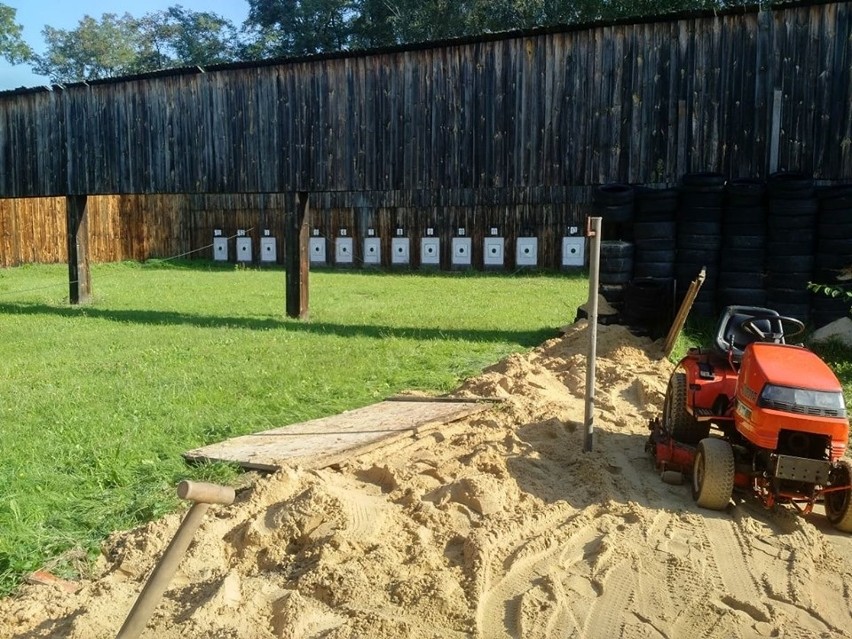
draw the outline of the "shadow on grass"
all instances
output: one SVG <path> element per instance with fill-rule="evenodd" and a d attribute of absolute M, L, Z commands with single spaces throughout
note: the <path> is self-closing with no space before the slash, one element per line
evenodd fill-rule
<path fill-rule="evenodd" d="M 92 318 L 130 324 L 165 326 L 192 326 L 200 328 L 232 328 L 263 331 L 279 330 L 345 337 L 364 337 L 376 339 L 395 338 L 423 340 L 451 340 L 481 342 L 511 343 L 526 347 L 537 346 L 546 340 L 556 336 L 556 328 L 546 327 L 528 331 L 401 327 L 302 321 L 283 319 L 209 316 L 163 311 L 133 310 L 107 310 L 90 307 L 60 307 L 43 304 L 9 303 L 0 303 L 0 314 L 15 315 L 40 315 L 73 318 Z"/>

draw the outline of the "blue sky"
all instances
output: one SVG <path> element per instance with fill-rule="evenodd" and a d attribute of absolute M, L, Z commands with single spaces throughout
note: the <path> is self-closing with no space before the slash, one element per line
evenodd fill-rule
<path fill-rule="evenodd" d="M 246 19 L 249 7 L 247 0 L 90 0 L 79 4 L 73 0 L 1 0 L 5 4 L 17 9 L 17 22 L 23 26 L 23 38 L 38 53 L 44 53 L 44 42 L 40 33 L 45 25 L 63 29 L 73 29 L 85 14 L 98 18 L 105 13 L 122 14 L 126 12 L 138 17 L 152 11 L 158 11 L 177 4 L 194 11 L 211 11 L 227 18 L 238 26 Z M 0 91 L 22 87 L 40 86 L 49 82 L 47 78 L 33 74 L 29 65 L 11 65 L 4 60 L 0 60 Z"/>

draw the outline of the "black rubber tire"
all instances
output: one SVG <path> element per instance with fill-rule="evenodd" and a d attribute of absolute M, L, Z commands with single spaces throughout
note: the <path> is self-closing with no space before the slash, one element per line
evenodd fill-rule
<path fill-rule="evenodd" d="M 677 235 L 720 235 L 722 228 L 721 222 L 710 221 L 682 220 L 677 226 Z"/>
<path fill-rule="evenodd" d="M 722 225 L 722 234 L 724 237 L 743 236 L 761 236 L 766 235 L 767 228 L 764 222 L 754 223 L 735 221 L 724 221 Z"/>
<path fill-rule="evenodd" d="M 768 294 L 767 297 L 766 307 L 774 310 L 783 316 L 796 318 L 805 323 L 808 323 L 810 315 L 810 306 L 806 304 L 790 304 L 775 300 Z"/>
<path fill-rule="evenodd" d="M 814 266 L 814 256 L 776 256 L 768 253 L 765 263 L 766 271 L 772 273 L 803 273 L 812 274 Z"/>
<path fill-rule="evenodd" d="M 771 214 L 767 221 L 767 226 L 768 230 L 780 230 L 784 229 L 789 230 L 792 235 L 803 229 L 814 229 L 816 226 L 816 217 L 812 215 L 808 216 L 803 215 L 799 216 L 775 216 Z"/>
<path fill-rule="evenodd" d="M 739 206 L 746 205 L 760 205 L 763 201 L 766 190 L 765 182 L 761 180 L 745 178 L 730 180 L 725 186 L 726 200 L 727 204 Z"/>
<path fill-rule="evenodd" d="M 831 240 L 841 238 L 852 238 L 852 223 L 820 223 L 817 228 L 817 235 L 820 240 L 825 239 Z"/>
<path fill-rule="evenodd" d="M 676 251 L 676 241 L 673 237 L 672 239 L 665 239 L 643 240 L 637 243 L 637 250 L 641 248 L 642 251 Z"/>
<path fill-rule="evenodd" d="M 735 249 L 761 249 L 766 245 L 767 239 L 765 235 L 728 235 L 723 238 L 722 242 L 725 247 Z"/>
<path fill-rule="evenodd" d="M 628 272 L 632 270 L 634 261 L 632 257 L 619 257 L 615 258 L 611 257 L 601 257 L 600 262 L 600 271 L 612 273 L 626 271 Z"/>
<path fill-rule="evenodd" d="M 781 171 L 770 174 L 767 184 L 767 189 L 770 197 L 808 198 L 813 196 L 815 192 L 813 178 L 803 173 L 794 171 Z"/>
<path fill-rule="evenodd" d="M 599 292 L 605 299 L 609 303 L 615 305 L 619 305 L 623 302 L 624 288 L 623 284 L 610 285 L 606 284 L 599 284 Z"/>
<path fill-rule="evenodd" d="M 828 197 L 820 198 L 820 209 L 828 215 L 832 215 L 838 211 L 847 211 L 852 210 L 852 193 L 844 190 L 843 194 L 832 197 Z"/>
<path fill-rule="evenodd" d="M 636 278 L 626 285 L 624 295 L 624 306 L 623 313 L 626 320 L 632 323 L 649 323 L 661 320 L 666 315 L 670 312 L 671 300 L 671 283 L 663 279 L 653 278 Z"/>
<path fill-rule="evenodd" d="M 633 203 L 635 195 L 634 187 L 623 184 L 613 183 L 601 185 L 596 187 L 593 194 L 593 203 L 607 206 L 629 204 Z"/>
<path fill-rule="evenodd" d="M 692 221 L 697 222 L 709 222 L 720 223 L 722 219 L 722 207 L 688 207 L 681 205 L 677 214 L 677 221 L 681 223 Z"/>
<path fill-rule="evenodd" d="M 690 314 L 692 316 L 710 319 L 715 319 L 717 316 L 717 305 L 712 301 L 696 299 L 696 300 L 693 304 Z"/>
<path fill-rule="evenodd" d="M 823 254 L 847 255 L 852 254 L 852 237 L 846 237 L 844 238 L 837 238 L 833 239 L 825 238 L 820 239 L 818 246 L 820 253 Z"/>
<path fill-rule="evenodd" d="M 814 198 L 808 199 L 771 199 L 769 202 L 769 213 L 770 217 L 777 216 L 785 217 L 794 216 L 796 217 L 800 216 L 811 217 L 816 215 L 818 208 L 818 201 Z"/>
<path fill-rule="evenodd" d="M 743 272 L 735 272 L 722 270 L 718 277 L 717 283 L 720 290 L 726 288 L 763 289 L 765 285 L 765 277 L 763 273 L 759 271 Z M 725 265 L 723 262 L 720 268 L 724 269 Z"/>
<path fill-rule="evenodd" d="M 691 445 L 695 445 L 702 439 L 707 436 L 710 426 L 709 422 L 699 422 L 687 411 L 687 382 L 685 373 L 676 371 L 670 378 L 663 406 L 663 416 L 664 424 L 675 441 Z"/>
<path fill-rule="evenodd" d="M 765 306 L 767 298 L 767 292 L 762 288 L 718 288 L 716 298 L 720 307 L 724 307 L 733 305 L 752 306 Z"/>
<path fill-rule="evenodd" d="M 813 243 L 806 243 L 798 242 L 794 237 L 791 242 L 789 238 L 783 241 L 773 240 L 768 241 L 766 245 L 766 250 L 767 256 L 783 257 L 784 256 L 796 256 L 811 255 L 815 252 Z"/>
<path fill-rule="evenodd" d="M 646 250 L 643 244 L 637 243 L 634 260 L 635 265 L 641 262 L 649 263 L 653 262 L 668 263 L 674 263 L 676 254 L 676 252 L 674 248 L 667 250 Z"/>
<path fill-rule="evenodd" d="M 765 224 L 767 216 L 767 210 L 761 206 L 754 206 L 748 207 L 743 206 L 739 207 L 726 207 L 723 211 L 723 223 Z"/>
<path fill-rule="evenodd" d="M 721 189 L 705 190 L 699 190 L 688 188 L 684 188 L 681 192 L 680 206 L 684 209 L 698 208 L 722 208 L 724 200 L 724 193 Z"/>
<path fill-rule="evenodd" d="M 717 172 L 693 172 L 682 175 L 681 184 L 686 187 L 711 188 L 717 188 L 721 189 L 725 184 L 726 179 L 724 174 Z"/>
<path fill-rule="evenodd" d="M 720 234 L 713 235 L 683 234 L 679 233 L 677 239 L 677 244 L 678 250 L 713 251 L 718 251 L 722 245 L 722 239 Z"/>
<path fill-rule="evenodd" d="M 770 302 L 775 302 L 781 304 L 804 305 L 810 306 L 811 298 L 811 292 L 806 288 L 771 288 L 767 287 L 767 295 Z"/>
<path fill-rule="evenodd" d="M 803 290 L 807 290 L 808 284 L 812 279 L 811 273 L 776 273 L 770 272 L 766 277 L 764 286 L 768 289 L 780 289 Z"/>
<path fill-rule="evenodd" d="M 602 270 L 599 274 L 599 280 L 601 284 L 614 285 L 618 284 L 623 285 L 630 281 L 632 277 L 632 268 L 631 270 L 617 271 L 611 272 Z"/>
<path fill-rule="evenodd" d="M 685 264 L 690 263 L 694 264 L 699 263 L 707 265 L 711 264 L 716 265 L 719 261 L 720 252 L 715 249 L 685 249 L 678 248 L 676 262 L 678 264 Z"/>
<path fill-rule="evenodd" d="M 852 487 L 843 490 L 827 493 L 824 498 L 824 505 L 827 518 L 836 529 L 845 532 L 852 532 Z M 843 459 L 838 461 L 829 473 L 829 486 L 840 486 L 852 484 L 852 464 L 848 461 Z"/>
<path fill-rule="evenodd" d="M 698 442 L 693 467 L 692 495 L 698 506 L 713 510 L 724 510 L 728 505 L 732 496 L 734 484 L 735 464 L 733 449 L 727 441 L 713 437 L 707 437 Z"/>
<path fill-rule="evenodd" d="M 735 272 L 762 272 L 764 267 L 766 252 L 761 249 L 733 249 L 726 247 L 722 250 L 720 257 L 720 265 L 725 270 Z"/>
<path fill-rule="evenodd" d="M 674 278 L 674 263 L 669 261 L 667 262 L 649 262 L 637 261 L 634 265 L 634 277 L 639 278 Z"/>
<path fill-rule="evenodd" d="M 632 221 L 633 217 L 633 206 L 631 202 L 626 204 L 616 204 L 612 205 L 594 204 L 593 207 L 595 214 L 601 217 L 603 221 L 610 223 L 627 223 Z"/>
<path fill-rule="evenodd" d="M 816 265 L 819 269 L 835 271 L 846 268 L 852 264 L 852 252 L 832 253 L 824 250 L 820 244 L 818 244 L 818 250 L 816 258 Z M 834 279 L 834 275 L 830 275 L 830 279 Z"/>
<path fill-rule="evenodd" d="M 646 240 L 659 239 L 671 239 L 675 238 L 676 224 L 672 221 L 670 222 L 635 222 L 633 225 L 634 237 L 636 244 Z"/>
<path fill-rule="evenodd" d="M 634 247 L 632 243 L 615 240 L 602 240 L 600 243 L 600 252 L 601 258 L 605 258 L 632 257 L 634 252 Z"/>
<path fill-rule="evenodd" d="M 775 227 L 770 227 L 766 236 L 769 242 L 786 242 L 793 238 L 797 243 L 804 247 L 810 247 L 811 251 L 816 239 L 816 233 L 813 227 L 798 229 L 794 230 L 788 229 L 779 229 Z"/>

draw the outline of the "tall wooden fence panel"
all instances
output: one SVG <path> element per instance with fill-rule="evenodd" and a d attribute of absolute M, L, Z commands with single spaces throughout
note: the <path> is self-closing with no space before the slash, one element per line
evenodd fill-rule
<path fill-rule="evenodd" d="M 317 225 L 334 234 L 337 216 L 410 229 L 414 237 L 431 223 L 447 238 L 464 223 L 480 236 L 493 224 L 507 237 L 530 230 L 558 237 L 583 221 L 593 186 L 600 183 L 673 184 L 687 171 L 720 171 L 731 177 L 764 177 L 774 168 L 801 170 L 825 182 L 852 180 L 852 1 L 749 10 L 472 39 L 423 47 L 161 73 L 132 78 L 0 94 L 0 198 L 38 197 L 30 202 L 0 203 L 1 264 L 60 260 L 64 248 L 50 240 L 58 235 L 64 208 L 46 196 L 81 194 L 117 197 L 92 204 L 95 255 L 103 259 L 125 259 L 196 251 L 209 243 L 212 229 L 276 227 L 279 194 L 309 191 Z M 542 264 L 555 265 L 555 253 Z"/>

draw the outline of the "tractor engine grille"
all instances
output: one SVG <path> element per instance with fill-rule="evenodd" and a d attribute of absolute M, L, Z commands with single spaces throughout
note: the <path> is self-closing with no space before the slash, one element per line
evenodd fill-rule
<path fill-rule="evenodd" d="M 790 456 L 807 458 L 817 460 L 826 460 L 830 459 L 830 437 L 823 435 L 812 434 L 800 431 L 788 430 L 781 430 L 779 434 L 777 453 Z"/>
<path fill-rule="evenodd" d="M 842 418 L 846 416 L 846 409 L 832 409 L 801 405 L 775 400 L 768 400 L 764 399 L 761 403 L 762 406 L 776 410 L 799 414 L 813 416 Z"/>

